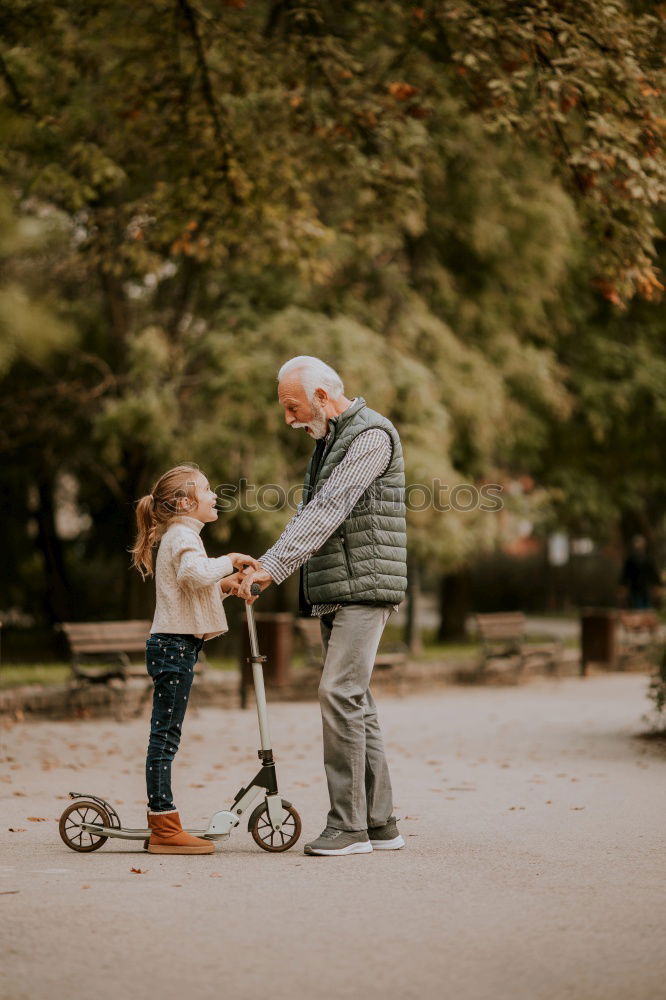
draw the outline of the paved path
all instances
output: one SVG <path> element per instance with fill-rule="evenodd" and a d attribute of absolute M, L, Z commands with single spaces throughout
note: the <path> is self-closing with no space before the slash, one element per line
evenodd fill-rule
<path fill-rule="evenodd" d="M 666 959 L 663 946 L 665 892 L 666 754 L 634 737 L 647 706 L 645 676 L 617 675 L 582 680 L 538 681 L 520 689 L 454 688 L 407 699 L 383 699 L 380 708 L 391 756 L 398 809 L 408 846 L 404 851 L 336 859 L 305 858 L 298 849 L 274 857 L 258 850 L 246 832 L 236 832 L 220 854 L 197 858 L 157 858 L 111 842 L 92 855 L 75 855 L 58 840 L 56 824 L 67 790 L 92 791 L 111 799 L 128 826 L 142 824 L 142 762 L 147 722 L 18 723 L 2 732 L 0 858 L 1 1000 L 154 1000 L 216 1000 L 220 997 L 286 1000 L 652 1000 L 666 996 Z M 191 825 L 202 821 L 213 806 L 222 805 L 255 770 L 253 713 L 207 709 L 189 718 L 177 770 L 180 807 Z M 318 833 L 327 807 L 321 769 L 318 711 L 314 704 L 277 704 L 270 710 L 282 789 L 302 813 L 306 837 Z"/>

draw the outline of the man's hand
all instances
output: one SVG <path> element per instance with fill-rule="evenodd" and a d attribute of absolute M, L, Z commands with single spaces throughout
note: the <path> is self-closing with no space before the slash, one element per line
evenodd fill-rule
<path fill-rule="evenodd" d="M 226 555 L 231 561 L 235 569 L 241 570 L 248 566 L 255 570 L 260 569 L 261 565 L 256 558 L 240 553 L 231 552 Z"/>
<path fill-rule="evenodd" d="M 262 592 L 274 581 L 269 572 L 262 568 L 261 564 L 257 564 L 258 568 L 247 570 L 242 576 L 242 581 L 237 593 L 237 596 L 252 604 L 258 598 L 250 593 L 252 585 L 256 583 L 261 586 Z"/>

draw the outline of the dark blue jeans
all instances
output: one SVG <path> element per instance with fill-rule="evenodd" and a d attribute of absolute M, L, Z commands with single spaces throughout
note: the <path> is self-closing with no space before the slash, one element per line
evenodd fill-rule
<path fill-rule="evenodd" d="M 164 812 L 175 809 L 171 787 L 171 765 L 179 746 L 181 733 L 196 663 L 204 641 L 192 635 L 155 633 L 149 636 L 146 645 L 146 665 L 154 685 L 151 727 L 146 762 L 146 777 L 149 812 Z"/>

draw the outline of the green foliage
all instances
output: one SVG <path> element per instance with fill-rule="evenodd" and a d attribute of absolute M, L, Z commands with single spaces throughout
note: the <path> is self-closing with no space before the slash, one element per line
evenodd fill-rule
<path fill-rule="evenodd" d="M 581 333 L 575 324 L 581 302 L 585 303 L 585 290 L 574 284 L 569 294 L 575 301 L 566 308 L 572 318 L 570 331 L 559 339 L 558 356 L 571 405 L 568 422 L 550 425 L 539 465 L 534 469 L 540 481 L 551 488 L 554 500 L 553 513 L 559 523 L 569 526 L 573 532 L 606 539 L 621 521 L 625 537 L 639 531 L 651 538 L 659 535 L 666 506 L 666 481 L 663 474 L 663 442 L 666 431 L 666 326 L 663 319 L 663 307 L 635 299 L 621 315 L 606 305 L 588 306 Z"/>
<path fill-rule="evenodd" d="M 58 313 L 52 290 L 46 287 L 42 277 L 25 265 L 26 255 L 38 253 L 44 256 L 57 237 L 58 219 L 19 219 L 13 213 L 9 198 L 0 190 L 0 376 L 8 371 L 15 361 L 23 360 L 39 366 L 45 363 L 54 352 L 69 347 L 74 339 L 74 329 Z"/>
<path fill-rule="evenodd" d="M 460 89 L 468 102 L 477 108 L 490 128 L 524 137 L 531 144 L 548 149 L 558 173 L 579 206 L 582 222 L 596 247 L 595 268 L 602 293 L 617 305 L 637 290 L 650 299 L 660 287 L 654 266 L 656 228 L 653 209 L 664 199 L 666 173 L 660 147 L 666 125 L 660 100 L 664 89 L 664 56 L 666 36 L 663 7 L 637 17 L 626 3 L 570 0 L 555 5 L 547 0 L 530 3 L 496 0 L 482 4 L 473 0 L 451 6 L 436 4 L 428 12 L 434 22 L 433 41 L 443 44 L 460 82 Z"/>
<path fill-rule="evenodd" d="M 152 3 L 8 2 L 0 12 L 0 129 L 4 139 L 0 173 L 7 199 L 1 208 L 0 266 L 0 451 L 11 465 L 12 496 L 38 495 L 27 514 L 20 502 L 12 523 L 26 580 L 34 575 L 27 523 L 36 520 L 47 573 L 47 601 L 59 578 L 64 599 L 89 590 L 88 565 L 107 562 L 120 580 L 131 529 L 132 503 L 171 462 L 196 460 L 215 483 L 294 486 L 302 476 L 309 442 L 285 429 L 275 398 L 275 372 L 289 355 L 313 352 L 340 368 L 349 389 L 392 418 L 401 430 L 412 482 L 487 482 L 530 471 L 546 484 L 561 516 L 610 524 L 630 502 L 656 505 L 663 491 L 658 471 L 646 474 L 635 441 L 644 415 L 661 427 L 663 338 L 652 306 L 633 302 L 624 317 L 637 318 L 634 345 L 598 295 L 616 303 L 655 296 L 655 206 L 663 193 L 664 167 L 657 93 L 663 87 L 662 20 L 619 3 L 427 2 L 298 0 Z M 496 538 L 497 520 L 480 512 L 439 512 L 431 508 L 409 515 L 412 550 L 445 570 L 459 566 Z M 95 526 L 60 553 L 50 503 L 65 472 L 79 483 L 78 502 Z M 219 522 L 218 540 L 249 539 L 255 551 L 271 541 L 289 513 L 235 509 Z M 604 493 L 616 434 L 629 469 Z M 132 604 L 130 584 L 116 600 Z"/>

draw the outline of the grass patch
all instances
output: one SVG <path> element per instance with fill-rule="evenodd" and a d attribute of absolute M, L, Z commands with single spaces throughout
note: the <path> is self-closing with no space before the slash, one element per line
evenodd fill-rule
<path fill-rule="evenodd" d="M 45 664 L 12 664 L 0 666 L 0 689 L 4 689 L 31 684 L 49 686 L 65 683 L 70 677 L 70 666 L 62 663 L 47 663 Z"/>
<path fill-rule="evenodd" d="M 208 667 L 214 670 L 225 671 L 237 670 L 239 666 L 237 659 L 225 657 L 207 657 L 207 663 Z"/>

